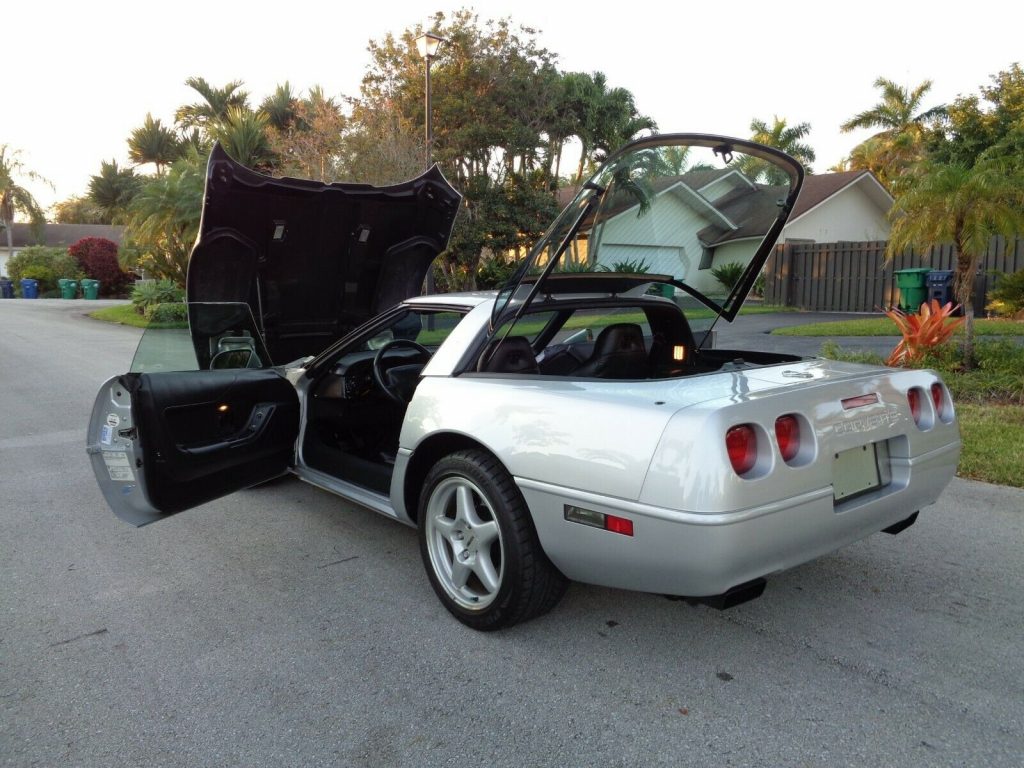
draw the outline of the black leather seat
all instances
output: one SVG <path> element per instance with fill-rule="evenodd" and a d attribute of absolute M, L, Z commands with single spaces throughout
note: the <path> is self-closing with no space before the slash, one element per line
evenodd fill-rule
<path fill-rule="evenodd" d="M 512 336 L 492 341 L 481 357 L 477 367 L 479 372 L 530 374 L 539 374 L 540 370 L 533 350 L 528 340 L 521 336 Z"/>
<path fill-rule="evenodd" d="M 641 326 L 631 323 L 620 323 L 606 326 L 597 337 L 592 355 L 571 374 L 577 376 L 608 378 L 635 379 L 648 378 L 648 357 Z"/>

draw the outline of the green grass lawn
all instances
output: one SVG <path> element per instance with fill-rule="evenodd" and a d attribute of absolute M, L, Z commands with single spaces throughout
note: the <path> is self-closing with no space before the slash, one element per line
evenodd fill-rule
<path fill-rule="evenodd" d="M 894 322 L 885 316 L 783 327 L 772 330 L 772 335 L 823 337 L 856 336 L 901 336 Z M 1024 322 L 1005 320 L 977 319 L 975 323 L 975 335 L 980 336 L 1024 336 Z"/>
<path fill-rule="evenodd" d="M 963 449 L 958 468 L 959 476 L 986 482 L 1024 488 L 1024 405 L 983 405 L 962 403 L 957 405 L 957 410 L 963 442 Z"/>
<path fill-rule="evenodd" d="M 142 315 L 137 313 L 132 304 L 124 304 L 105 308 L 89 313 L 90 318 L 112 323 L 117 323 L 139 328 L 188 328 L 187 323 L 180 322 L 168 323 L 153 323 L 149 321 Z"/>

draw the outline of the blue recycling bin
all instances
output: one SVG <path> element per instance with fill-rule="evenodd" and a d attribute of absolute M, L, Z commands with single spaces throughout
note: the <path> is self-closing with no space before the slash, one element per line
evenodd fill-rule
<path fill-rule="evenodd" d="M 27 299 L 38 299 L 38 281 L 35 279 L 22 278 L 20 282 L 22 294 L 22 298 Z"/>
<path fill-rule="evenodd" d="M 14 298 L 13 282 L 7 278 L 0 278 L 0 298 L 7 299 Z"/>

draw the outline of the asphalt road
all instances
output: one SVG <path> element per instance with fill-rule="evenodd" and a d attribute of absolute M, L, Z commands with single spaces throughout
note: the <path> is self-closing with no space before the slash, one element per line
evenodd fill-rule
<path fill-rule="evenodd" d="M 94 393 L 104 378 L 127 369 L 139 332 L 86 320 L 81 314 L 95 302 L 0 300 L 0 764 L 16 766 L 934 766 L 1021 766 L 1024 753 L 1024 492 L 958 480 L 915 526 L 896 538 L 881 534 L 771 579 L 762 599 L 724 613 L 657 596 L 575 585 L 551 615 L 500 634 L 478 635 L 452 620 L 432 595 L 419 561 L 414 532 L 295 480 L 246 491 L 144 529 L 132 529 L 109 514 L 93 480 L 84 450 L 84 429 Z"/>

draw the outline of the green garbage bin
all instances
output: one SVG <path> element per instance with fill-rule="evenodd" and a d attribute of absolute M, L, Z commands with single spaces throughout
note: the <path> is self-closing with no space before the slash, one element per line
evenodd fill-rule
<path fill-rule="evenodd" d="M 895 271 L 895 275 L 900 293 L 899 307 L 905 312 L 916 313 L 927 299 L 927 276 L 931 268 L 913 268 Z"/>
<path fill-rule="evenodd" d="M 81 282 L 84 298 L 88 300 L 96 300 L 98 297 L 100 286 L 100 281 L 93 279 L 83 279 Z"/>
<path fill-rule="evenodd" d="M 78 283 L 76 280 L 70 279 L 59 279 L 58 283 L 61 293 L 61 299 L 72 299 L 76 298 Z"/>

